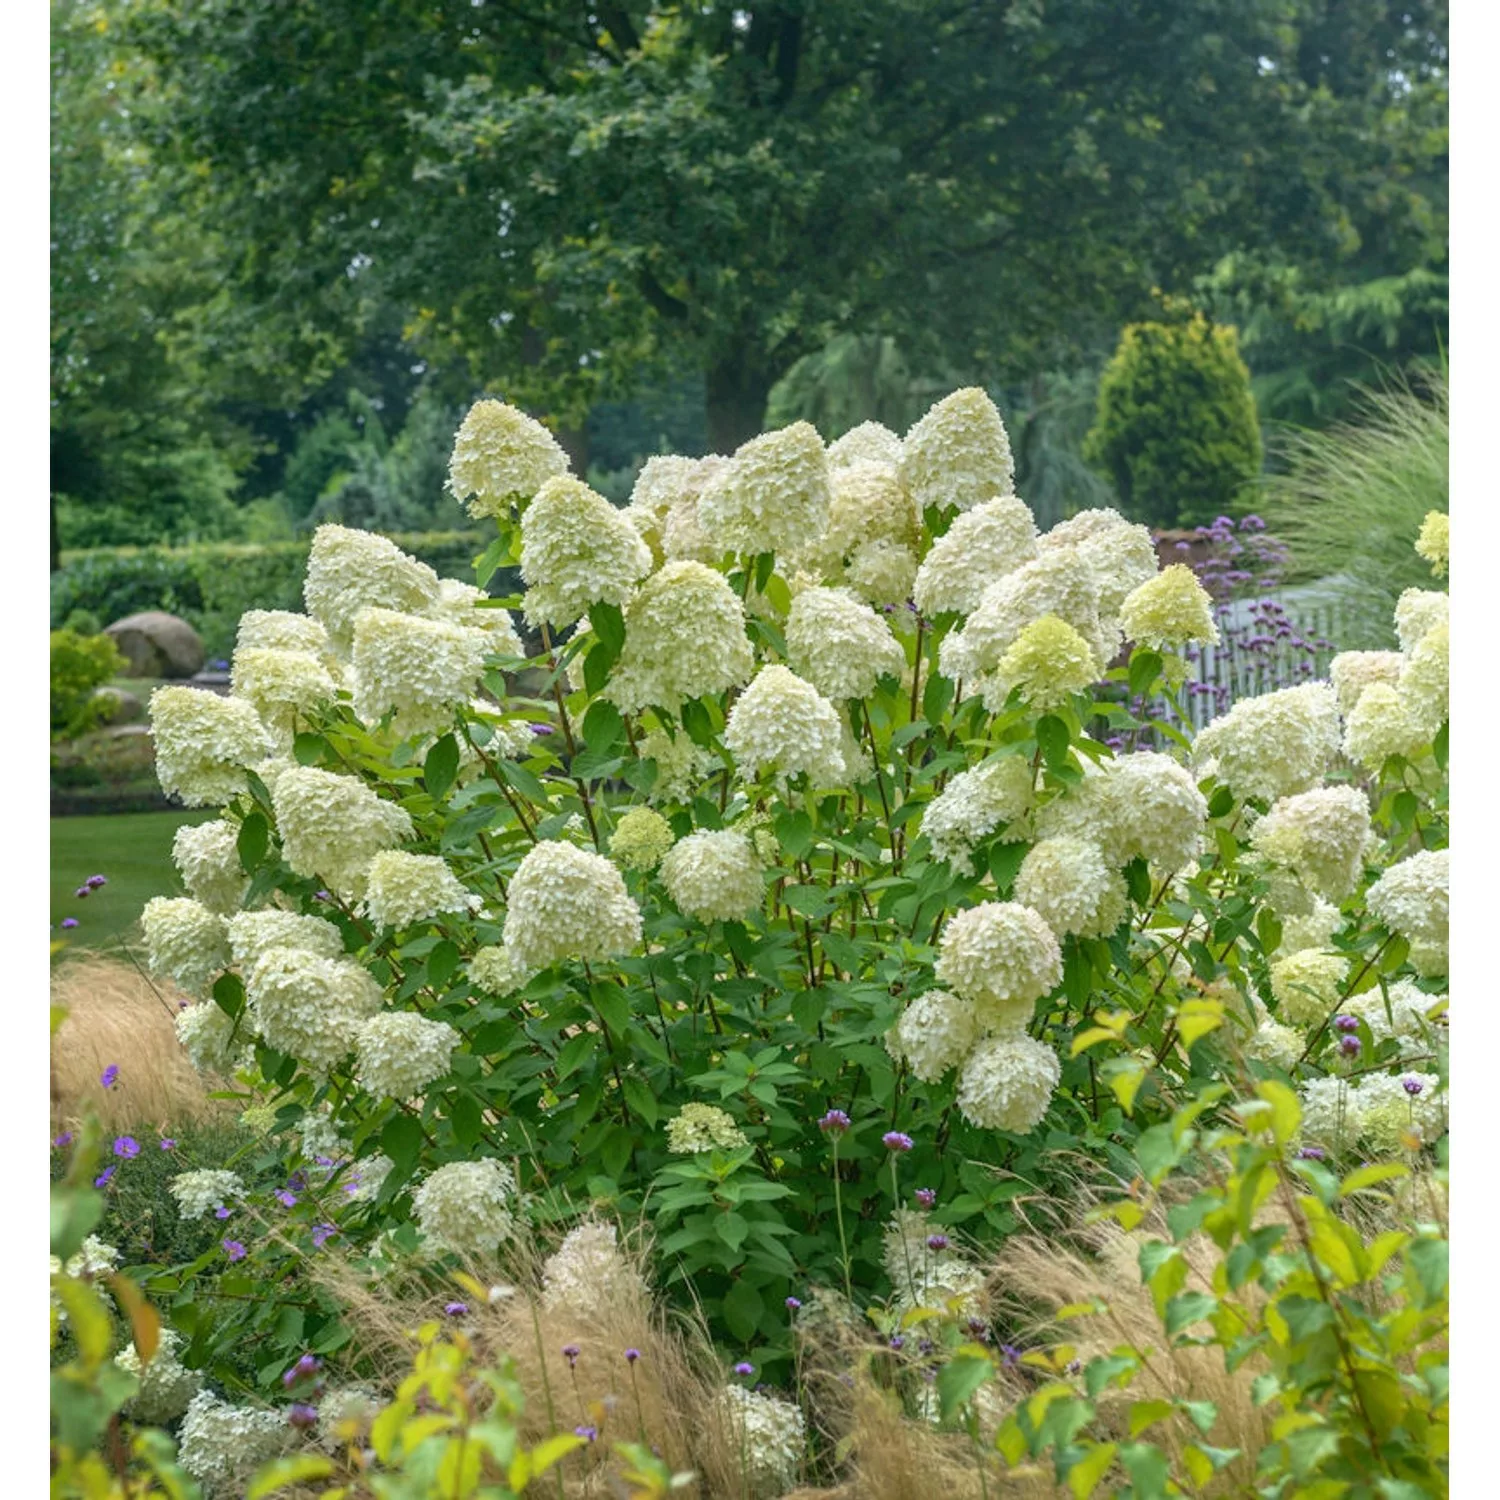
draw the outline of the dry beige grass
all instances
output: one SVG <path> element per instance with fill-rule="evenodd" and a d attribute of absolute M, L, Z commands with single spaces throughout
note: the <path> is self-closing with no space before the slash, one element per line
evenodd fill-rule
<path fill-rule="evenodd" d="M 92 1108 L 107 1131 L 149 1125 L 164 1129 L 206 1121 L 228 1108 L 213 1098 L 177 1042 L 173 1020 L 183 995 L 170 985 L 153 981 L 128 961 L 82 953 L 64 959 L 52 973 L 51 1001 L 68 1012 L 51 1043 L 51 1112 L 54 1131 L 75 1126 L 85 1111 Z M 101 1088 L 100 1075 L 110 1063 L 119 1066 L 119 1081 L 111 1091 Z"/>

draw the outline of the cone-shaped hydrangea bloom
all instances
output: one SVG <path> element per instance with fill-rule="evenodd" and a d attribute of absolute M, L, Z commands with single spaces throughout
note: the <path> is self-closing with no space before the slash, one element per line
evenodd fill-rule
<path fill-rule="evenodd" d="M 236 634 L 236 651 L 262 649 L 303 652 L 314 655 L 332 671 L 337 662 L 325 627 L 309 615 L 280 610 L 248 610 L 241 615 Z"/>
<path fill-rule="evenodd" d="M 662 859 L 660 874 L 664 885 L 679 910 L 701 921 L 739 921 L 761 906 L 764 899 L 764 879 L 753 846 L 744 835 L 734 830 L 696 831 L 676 843 Z"/>
<path fill-rule="evenodd" d="M 653 729 L 641 738 L 637 746 L 640 759 L 655 761 L 657 773 L 648 794 L 651 802 L 676 802 L 689 800 L 704 776 L 717 767 L 719 763 L 712 753 L 692 741 L 680 728 L 673 739 L 662 729 Z"/>
<path fill-rule="evenodd" d="M 1315 898 L 1309 911 L 1304 914 L 1287 916 L 1283 922 L 1280 950 L 1284 955 L 1308 948 L 1327 948 L 1344 922 L 1337 906 L 1321 898 Z"/>
<path fill-rule="evenodd" d="M 939 1083 L 944 1075 L 963 1061 L 979 1038 L 979 1029 L 972 1004 L 945 990 L 933 988 L 911 1001 L 887 1036 L 886 1045 L 892 1056 L 907 1063 L 916 1079 L 928 1083 Z"/>
<path fill-rule="evenodd" d="M 1425 633 L 1406 661 L 1398 682 L 1398 691 L 1411 721 L 1419 727 L 1427 740 L 1433 738 L 1449 716 L 1449 625 L 1441 622 Z"/>
<path fill-rule="evenodd" d="M 640 1275 L 621 1252 L 615 1225 L 588 1221 L 570 1230 L 554 1253 L 542 1265 L 542 1302 L 545 1309 L 583 1319 L 643 1307 L 648 1291 Z"/>
<path fill-rule="evenodd" d="M 641 939 L 641 914 L 628 893 L 618 869 L 605 857 L 564 842 L 548 841 L 531 847 L 510 882 L 503 940 L 515 959 L 525 970 L 538 971 L 568 959 L 600 961 L 631 951 Z"/>
<path fill-rule="evenodd" d="M 1367 896 L 1368 909 L 1380 922 L 1412 943 L 1434 945 L 1446 950 L 1449 939 L 1449 850 L 1417 852 L 1389 868 L 1370 889 Z"/>
<path fill-rule="evenodd" d="M 1085 510 L 1053 527 L 1038 540 L 1042 554 L 1057 550 L 1075 551 L 1095 575 L 1097 608 L 1102 616 L 1112 617 L 1119 613 L 1129 593 L 1156 575 L 1159 564 L 1154 542 L 1148 527 L 1130 522 L 1113 509 Z"/>
<path fill-rule="evenodd" d="M 782 780 L 806 773 L 815 787 L 839 785 L 846 772 L 841 722 L 834 707 L 816 688 L 779 663 L 764 666 L 746 691 L 736 701 L 727 719 L 724 740 L 745 779 L 753 779 L 766 769 L 774 769 Z"/>
<path fill-rule="evenodd" d="M 1033 819 L 1036 836 L 1046 838 L 1068 835 L 1079 837 L 1100 847 L 1112 867 L 1127 862 L 1121 851 L 1122 839 L 1115 825 L 1115 806 L 1110 792 L 1113 762 L 1097 763 L 1087 757 L 1079 757 L 1084 779 L 1064 792 L 1038 804 Z"/>
<path fill-rule="evenodd" d="M 517 631 L 510 611 L 492 603 L 480 603 L 490 598 L 481 589 L 457 580 L 445 579 L 440 581 L 437 601 L 429 611 L 431 617 L 451 625 L 479 631 L 485 635 L 487 653 L 504 656 L 525 657 L 525 647 Z"/>
<path fill-rule="evenodd" d="M 411 1099 L 449 1071 L 451 1055 L 460 1040 L 459 1032 L 444 1022 L 431 1021 L 410 1012 L 387 1012 L 373 1016 L 359 1027 L 355 1040 L 358 1082 L 374 1096 L 402 1100 Z"/>
<path fill-rule="evenodd" d="M 282 738 L 283 746 L 288 746 L 299 717 L 305 718 L 311 710 L 334 699 L 338 686 L 321 657 L 306 651 L 238 647 L 232 658 L 232 682 L 234 695 L 252 704 L 264 724 Z"/>
<path fill-rule="evenodd" d="M 275 909 L 237 913 L 229 918 L 228 937 L 233 960 L 242 968 L 252 967 L 262 954 L 270 948 L 294 948 L 332 958 L 342 956 L 344 949 L 342 933 L 336 925 L 319 917 Z"/>
<path fill-rule="evenodd" d="M 1153 751 L 1121 755 L 1106 764 L 1102 788 L 1107 807 L 1108 836 L 1105 842 L 1106 851 L 1120 865 L 1138 856 L 1165 873 L 1179 870 L 1197 856 L 1207 819 L 1207 802 L 1190 773 L 1170 757 Z"/>
<path fill-rule="evenodd" d="M 1437 1028 L 1428 1018 L 1429 1012 L 1448 1006 L 1448 996 L 1424 993 L 1408 980 L 1400 980 L 1388 985 L 1384 993 L 1377 987 L 1350 998 L 1344 1005 L 1344 1011 L 1366 1021 L 1376 1045 L 1391 1037 L 1404 1038 L 1413 1044 L 1408 1050 L 1427 1050 L 1427 1040 Z"/>
<path fill-rule="evenodd" d="M 704 529 L 699 519 L 699 500 L 704 490 L 729 465 L 730 460 L 720 455 L 710 455 L 697 461 L 694 471 L 684 478 L 680 495 L 669 508 L 661 526 L 661 544 L 663 556 L 670 560 L 692 560 L 710 564 L 718 563 L 727 550 Z"/>
<path fill-rule="evenodd" d="M 800 1407 L 741 1386 L 727 1386 L 718 1397 L 716 1418 L 723 1430 L 724 1451 L 735 1456 L 736 1475 L 743 1469 L 744 1492 L 752 1500 L 772 1500 L 795 1487 L 806 1449 L 806 1426 Z"/>
<path fill-rule="evenodd" d="M 1431 564 L 1434 576 L 1441 577 L 1447 573 L 1449 564 L 1450 530 L 1450 519 L 1447 513 L 1432 511 L 1425 516 L 1415 547 L 1418 555 Z"/>
<path fill-rule="evenodd" d="M 973 386 L 955 391 L 935 404 L 904 436 L 899 475 L 921 512 L 928 508 L 969 510 L 998 496 L 1013 493 L 1014 463 L 1008 438 L 999 412 L 984 390 Z"/>
<path fill-rule="evenodd" d="M 361 611 L 354 625 L 353 650 L 355 711 L 366 724 L 376 724 L 388 713 L 394 713 L 393 728 L 403 736 L 422 733 L 439 733 L 451 726 L 455 707 L 468 702 L 477 688 L 491 647 L 484 631 L 384 609 L 371 608 Z"/>
<path fill-rule="evenodd" d="M 265 951 L 249 973 L 247 981 L 251 1020 L 267 1046 L 300 1060 L 313 1076 L 323 1077 L 353 1048 L 361 1023 L 380 1008 L 383 997 L 380 987 L 360 964 L 346 958 L 326 958 L 302 950 L 275 948 Z"/>
<path fill-rule="evenodd" d="M 1375 772 L 1392 756 L 1416 758 L 1433 739 L 1400 689 L 1378 682 L 1368 685 L 1348 715 L 1344 727 L 1343 750 L 1350 759 Z"/>
<path fill-rule="evenodd" d="M 998 1129 L 1021 1134 L 1029 1133 L 1042 1121 L 1061 1074 L 1060 1062 L 1053 1049 L 1023 1033 L 983 1039 L 961 1068 L 955 1103 L 966 1120 L 979 1128 Z"/>
<path fill-rule="evenodd" d="M 1262 857 L 1292 869 L 1307 887 L 1332 901 L 1341 901 L 1357 884 L 1363 868 L 1363 852 L 1372 827 L 1367 797 L 1359 788 L 1343 785 L 1317 788 L 1279 800 L 1252 830 L 1252 846 Z"/>
<path fill-rule="evenodd" d="M 179 827 L 173 839 L 172 858 L 190 894 L 212 911 L 226 915 L 238 909 L 248 888 L 249 881 L 241 866 L 237 842 L 241 825 L 229 819 L 218 819 L 210 822 Z"/>
<path fill-rule="evenodd" d="M 610 855 L 623 868 L 645 872 L 655 869 L 674 842 L 674 834 L 666 819 L 649 807 L 637 806 L 630 809 L 621 817 L 610 840 Z"/>
<path fill-rule="evenodd" d="M 373 856 L 367 871 L 365 910 L 376 925 L 397 928 L 432 920 L 445 913 L 470 913 L 480 899 L 469 892 L 441 857 L 414 854 L 399 850 L 384 850 Z"/>
<path fill-rule="evenodd" d="M 867 421 L 856 426 L 828 446 L 827 454 L 830 468 L 837 469 L 863 462 L 874 462 L 894 468 L 899 465 L 902 452 L 902 442 L 899 436 L 879 422 Z"/>
<path fill-rule="evenodd" d="M 942 792 L 927 805 L 922 816 L 921 831 L 927 838 L 935 858 L 947 861 L 958 873 L 973 874 L 972 847 L 1004 825 L 1006 842 L 1024 839 L 1030 831 L 1024 820 L 1033 802 L 1034 776 L 1026 757 L 1008 754 L 955 775 Z"/>
<path fill-rule="evenodd" d="M 1261 797 L 1271 801 L 1309 789 L 1320 781 L 1340 745 L 1340 725 L 1336 698 L 1329 684 L 1314 682 L 1241 700 L 1202 730 L 1195 741 L 1194 752 L 1200 765 L 1210 757 L 1218 758 L 1218 778 L 1240 797 Z"/>
<path fill-rule="evenodd" d="M 421 1233 L 433 1247 L 465 1255 L 492 1256 L 502 1242 L 509 1240 L 516 1231 L 517 1182 L 509 1164 L 492 1159 L 448 1163 L 432 1172 L 413 1192 L 413 1205 Z"/>
<path fill-rule="evenodd" d="M 783 552 L 794 554 L 807 550 L 826 530 L 830 501 L 829 469 L 822 440 L 810 423 L 799 422 L 759 435 L 740 447 L 727 467 L 715 474 L 703 490 L 698 503 L 699 524 L 721 551 L 748 554 Z"/>
<path fill-rule="evenodd" d="M 793 599 L 785 630 L 788 659 L 793 670 L 831 700 L 867 697 L 881 677 L 900 678 L 906 666 L 905 653 L 880 616 L 845 590 L 822 587 L 806 588 Z"/>
<path fill-rule="evenodd" d="M 1063 975 L 1059 943 L 1045 920 L 1036 912 L 1016 902 L 989 902 L 953 914 L 942 931 L 934 974 L 939 982 L 974 1004 L 980 1024 L 989 1031 L 1002 1031 L 1030 1018 L 1032 1003 L 1055 987 Z"/>
<path fill-rule="evenodd" d="M 1348 959 L 1334 953 L 1309 948 L 1274 960 L 1271 966 L 1271 990 L 1278 1007 L 1278 1017 L 1281 1021 L 1306 1026 L 1317 1026 L 1325 1020 L 1339 1000 L 1348 969 Z"/>
<path fill-rule="evenodd" d="M 650 549 L 620 511 L 581 481 L 567 476 L 550 479 L 537 494 L 522 520 L 521 574 L 528 589 L 522 605 L 528 622 L 566 628 L 581 618 L 593 604 L 604 602 L 623 607 L 653 563 Z"/>
<path fill-rule="evenodd" d="M 748 1140 L 733 1118 L 721 1108 L 698 1102 L 690 1102 L 683 1105 L 678 1115 L 667 1122 L 666 1130 L 669 1150 L 676 1154 L 693 1154 L 714 1149 L 730 1150 L 747 1145 Z"/>
<path fill-rule="evenodd" d="M 1261 1019 L 1255 1030 L 1244 1040 L 1243 1050 L 1246 1055 L 1290 1074 L 1306 1048 L 1306 1037 L 1303 1032 L 1268 1015 Z"/>
<path fill-rule="evenodd" d="M 1139 585 L 1127 595 L 1121 607 L 1121 624 L 1128 639 L 1155 649 L 1179 650 L 1190 641 L 1218 645 L 1219 633 L 1213 617 L 1212 599 L 1189 567 L 1174 563 Z"/>
<path fill-rule="evenodd" d="M 133 1420 L 145 1426 L 161 1426 L 181 1416 L 202 1386 L 202 1374 L 183 1366 L 177 1357 L 182 1337 L 172 1328 L 162 1328 L 156 1349 L 149 1362 L 143 1363 L 133 1341 L 114 1358 L 116 1366 L 139 1381 L 137 1393 L 120 1409 Z"/>
<path fill-rule="evenodd" d="M 201 1390 L 191 1399 L 178 1434 L 178 1462 L 216 1500 L 244 1493 L 256 1470 L 294 1445 L 298 1436 L 282 1411 L 228 1404 L 206 1390 Z"/>
<path fill-rule="evenodd" d="M 1339 709 L 1347 718 L 1365 689 L 1378 681 L 1395 687 L 1406 659 L 1401 653 L 1393 651 L 1351 651 L 1336 655 L 1330 664 L 1329 675 L 1337 696 Z"/>
<path fill-rule="evenodd" d="M 627 713 L 655 705 L 675 712 L 684 699 L 714 695 L 749 681 L 754 668 L 753 652 L 746 632 L 743 606 L 722 575 L 698 561 L 672 561 L 648 578 L 625 612 L 625 642 L 604 694 Z"/>
<path fill-rule="evenodd" d="M 295 874 L 322 878 L 329 888 L 344 897 L 362 896 L 365 871 L 374 855 L 413 835 L 412 823 L 406 811 L 380 798 L 359 779 L 300 765 L 281 774 L 271 795 L 285 859 Z"/>
<path fill-rule="evenodd" d="M 247 770 L 272 752 L 275 742 L 249 702 L 190 687 L 168 686 L 157 688 L 150 697 L 149 706 L 157 775 L 163 791 L 189 807 L 225 804 L 247 788 Z"/>
<path fill-rule="evenodd" d="M 1025 626 L 1003 654 L 994 672 L 980 679 L 986 708 L 993 712 L 1002 711 L 1012 691 L 1018 688 L 1024 701 L 1036 710 L 1048 710 L 1066 703 L 1073 694 L 1084 691 L 1097 681 L 1103 668 L 1089 643 L 1069 623 L 1049 614 Z"/>
<path fill-rule="evenodd" d="M 984 502 L 956 518 L 946 534 L 936 539 L 918 571 L 913 598 L 920 610 L 929 615 L 947 612 L 972 613 L 990 585 L 1038 556 L 1038 534 L 1032 512 L 1018 496 L 1006 495 Z"/>
<path fill-rule="evenodd" d="M 910 549 L 919 543 L 921 522 L 915 506 L 890 464 L 859 461 L 830 471 L 831 496 L 827 528 L 807 559 L 813 566 L 831 572 L 863 542 L 880 538 Z"/>
<path fill-rule="evenodd" d="M 230 955 L 225 919 L 193 899 L 156 897 L 147 902 L 140 919 L 147 951 L 148 967 L 157 976 L 169 977 L 190 994 L 204 994 L 215 976 L 230 965 Z"/>
<path fill-rule="evenodd" d="M 219 1207 L 231 1205 L 245 1196 L 245 1186 L 238 1173 L 225 1169 L 200 1169 L 176 1175 L 168 1182 L 168 1191 L 176 1202 L 181 1216 L 186 1219 L 199 1219 Z"/>
<path fill-rule="evenodd" d="M 459 502 L 467 500 L 469 513 L 475 517 L 508 515 L 512 502 L 529 500 L 549 478 L 569 472 L 568 457 L 547 428 L 517 409 L 491 398 L 474 403 L 458 429 L 449 463 L 448 487 Z"/>
<path fill-rule="evenodd" d="M 1400 595 L 1395 609 L 1395 621 L 1402 653 L 1411 654 L 1426 634 L 1437 625 L 1449 623 L 1449 597 L 1446 593 L 1409 588 Z"/>
<path fill-rule="evenodd" d="M 498 996 L 508 995 L 528 983 L 532 973 L 518 962 L 511 950 L 502 943 L 481 948 L 469 959 L 467 970 L 472 982 L 483 990 Z"/>
<path fill-rule="evenodd" d="M 885 538 L 877 538 L 861 543 L 854 548 L 843 571 L 843 582 L 857 597 L 872 605 L 901 605 L 910 598 L 918 566 L 916 555 L 907 547 Z"/>
<path fill-rule="evenodd" d="M 246 1025 L 240 1025 L 236 1033 L 236 1022 L 213 1000 L 202 1000 L 178 1011 L 173 1021 L 178 1041 L 197 1071 L 228 1077 L 249 1060 L 251 1041 Z"/>
<path fill-rule="evenodd" d="M 659 565 L 663 558 L 663 539 L 666 519 L 673 506 L 680 502 L 685 486 L 698 470 L 698 460 L 676 455 L 654 455 L 647 459 L 634 484 L 630 502 L 622 513 L 650 548 L 654 563 Z"/>
<path fill-rule="evenodd" d="M 1116 930 L 1125 914 L 1126 894 L 1121 876 L 1108 868 L 1099 847 L 1082 839 L 1065 835 L 1039 841 L 1029 850 L 1017 873 L 1014 891 L 1017 901 L 1039 913 L 1059 938 L 1069 934 L 1098 938 Z"/>
<path fill-rule="evenodd" d="M 434 606 L 439 596 L 439 581 L 433 569 L 410 556 L 386 538 L 367 532 L 330 524 L 318 527 L 312 542 L 304 585 L 304 598 L 309 612 L 321 622 L 338 651 L 347 652 L 351 644 L 356 617 L 365 606 L 404 612 L 422 612 Z"/>
<path fill-rule="evenodd" d="M 1358 1078 L 1349 1091 L 1349 1105 L 1354 1135 L 1377 1156 L 1391 1156 L 1406 1150 L 1406 1137 L 1414 1137 L 1420 1143 L 1430 1144 L 1438 1139 L 1447 1127 L 1445 1104 L 1447 1095 L 1438 1092 L 1438 1078 L 1423 1075 L 1424 1089 L 1415 1096 L 1405 1088 L 1402 1076 L 1377 1072 Z"/>

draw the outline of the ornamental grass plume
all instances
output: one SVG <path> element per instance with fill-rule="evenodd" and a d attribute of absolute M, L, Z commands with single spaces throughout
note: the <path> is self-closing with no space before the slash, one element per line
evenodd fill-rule
<path fill-rule="evenodd" d="M 1008 437 L 998 409 L 982 389 L 968 386 L 938 401 L 905 435 L 897 472 L 920 511 L 928 509 L 968 511 L 987 501 L 1014 493 L 1014 464 Z"/>
<path fill-rule="evenodd" d="M 358 778 L 300 765 L 282 773 L 271 795 L 284 858 L 295 874 L 321 878 L 331 891 L 350 900 L 363 896 L 365 872 L 376 854 L 413 835 L 411 816 L 393 803 L 382 799 Z"/>
<path fill-rule="evenodd" d="M 976 609 L 990 583 L 1038 557 L 1038 532 L 1032 512 L 1018 496 L 1008 495 L 989 500 L 959 515 L 945 534 L 935 540 L 917 573 L 913 597 L 918 609 L 929 616 L 950 611 L 966 615 Z"/>
<path fill-rule="evenodd" d="M 228 819 L 218 819 L 200 824 L 184 824 L 175 833 L 172 846 L 172 858 L 190 895 L 210 910 L 224 916 L 238 910 L 249 887 L 249 878 L 242 868 L 237 846 L 240 824 Z"/>
<path fill-rule="evenodd" d="M 471 517 L 507 517 L 513 504 L 531 499 L 548 479 L 569 473 L 569 458 L 547 428 L 516 408 L 493 399 L 484 399 L 471 406 L 456 434 L 448 468 L 447 487 L 457 501 L 466 502 Z"/>
<path fill-rule="evenodd" d="M 714 474 L 702 491 L 698 504 L 698 522 L 720 552 L 753 555 L 769 552 L 798 555 L 820 540 L 827 527 L 831 497 L 828 462 L 821 438 L 808 422 L 800 422 L 754 437 L 738 448 L 728 465 Z"/>
<path fill-rule="evenodd" d="M 221 1118 L 230 1106 L 209 1096 L 208 1088 L 177 1044 L 173 1018 L 188 998 L 170 981 L 153 981 L 134 963 L 79 950 L 66 954 L 51 974 L 51 1002 L 67 1012 L 51 1041 L 51 1120 L 55 1132 L 74 1128 L 92 1110 L 106 1133 L 149 1126 L 178 1128 Z M 118 1069 L 119 1084 L 112 1088 L 101 1087 L 100 1077 L 111 1064 Z"/>
<path fill-rule="evenodd" d="M 651 552 L 633 527 L 609 501 L 570 475 L 549 479 L 537 493 L 522 519 L 521 574 L 526 587 L 522 608 L 528 623 L 562 628 L 574 624 L 597 602 L 624 607 L 652 566 Z"/>
<path fill-rule="evenodd" d="M 602 856 L 558 840 L 535 844 L 523 858 L 510 883 L 503 941 L 517 963 L 534 973 L 573 957 L 596 962 L 632 951 L 641 939 L 641 913 L 614 864 Z"/>
<path fill-rule="evenodd" d="M 323 625 L 335 649 L 344 656 L 351 647 L 356 618 L 366 606 L 406 613 L 422 613 L 438 602 L 439 582 L 435 572 L 385 538 L 368 532 L 327 524 L 314 532 L 304 584 L 304 597 L 309 613 Z"/>
<path fill-rule="evenodd" d="M 847 772 L 841 721 L 832 704 L 811 684 L 778 663 L 764 666 L 730 709 L 723 740 L 744 779 L 753 780 L 769 769 L 781 783 L 805 773 L 815 788 L 842 784 Z"/>
<path fill-rule="evenodd" d="M 680 911 L 703 922 L 743 920 L 764 904 L 765 881 L 752 841 L 733 829 L 694 832 L 676 843 L 661 860 L 660 879 Z"/>
<path fill-rule="evenodd" d="M 789 667 L 827 698 L 834 701 L 868 697 L 882 677 L 900 679 L 906 667 L 905 653 L 879 614 L 845 590 L 823 587 L 804 588 L 793 600 L 784 631 Z"/>
<path fill-rule="evenodd" d="M 248 701 L 190 687 L 165 685 L 154 690 L 148 703 L 158 780 L 164 793 L 189 807 L 223 805 L 248 787 L 247 770 L 273 752 L 274 739 Z"/>

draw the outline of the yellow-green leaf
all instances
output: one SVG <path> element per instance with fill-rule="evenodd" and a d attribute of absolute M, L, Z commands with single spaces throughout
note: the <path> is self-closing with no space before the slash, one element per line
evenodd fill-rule
<path fill-rule="evenodd" d="M 53 1284 L 67 1313 L 85 1367 L 91 1369 L 100 1364 L 109 1352 L 111 1330 L 109 1318 L 101 1298 L 83 1281 L 63 1275 L 53 1277 Z"/>
<path fill-rule="evenodd" d="M 246 1500 L 262 1500 L 296 1483 L 329 1477 L 334 1471 L 333 1463 L 325 1457 L 308 1453 L 273 1460 L 260 1469 L 246 1491 Z"/>
<path fill-rule="evenodd" d="M 1184 1447 L 1182 1457 L 1189 1476 L 1198 1487 L 1204 1487 L 1211 1479 L 1214 1472 L 1213 1463 L 1205 1453 L 1195 1445 L 1189 1444 Z"/>
<path fill-rule="evenodd" d="M 131 1322 L 133 1342 L 143 1366 L 153 1358 L 158 1348 L 160 1331 L 160 1318 L 155 1308 L 147 1301 L 134 1281 L 121 1273 L 112 1273 L 109 1279 L 112 1290 Z"/>
<path fill-rule="evenodd" d="M 1117 1451 L 1116 1443 L 1100 1443 L 1092 1446 L 1084 1454 L 1068 1471 L 1067 1480 L 1070 1491 L 1075 1500 L 1088 1500 L 1106 1473 Z"/>
<path fill-rule="evenodd" d="M 1271 1129 L 1277 1144 L 1285 1144 L 1295 1136 L 1301 1117 L 1300 1105 L 1296 1095 L 1291 1089 L 1275 1080 L 1267 1079 L 1257 1084 L 1257 1095 L 1272 1107 Z"/>
<path fill-rule="evenodd" d="M 1380 1183 L 1410 1176 L 1410 1168 L 1404 1164 L 1391 1162 L 1369 1164 L 1356 1169 L 1345 1178 L 1339 1189 L 1339 1197 L 1346 1197 L 1356 1192 L 1368 1189 Z"/>
<path fill-rule="evenodd" d="M 1143 1064 L 1135 1061 L 1113 1074 L 1109 1080 L 1109 1086 L 1126 1114 L 1131 1112 L 1137 1095 L 1146 1075 L 1146 1070 Z"/>
<path fill-rule="evenodd" d="M 559 1434 L 546 1439 L 530 1450 L 530 1456 L 533 1475 L 544 1474 L 569 1454 L 583 1446 L 586 1440 L 573 1434 Z"/>
<path fill-rule="evenodd" d="M 1200 1038 L 1222 1025 L 1224 1018 L 1224 1009 L 1221 1002 L 1203 999 L 1194 999 L 1184 1002 L 1179 1008 L 1176 1019 L 1178 1032 L 1184 1046 L 1190 1047 Z"/>
<path fill-rule="evenodd" d="M 1090 1048 L 1101 1042 L 1119 1040 L 1119 1033 L 1105 1027 L 1094 1027 L 1077 1034 L 1072 1043 L 1071 1056 L 1075 1058 Z"/>
<path fill-rule="evenodd" d="M 1174 1406 L 1170 1401 L 1160 1400 L 1150 1400 L 1132 1403 L 1129 1416 L 1129 1427 L 1130 1435 L 1133 1439 L 1174 1412 Z"/>

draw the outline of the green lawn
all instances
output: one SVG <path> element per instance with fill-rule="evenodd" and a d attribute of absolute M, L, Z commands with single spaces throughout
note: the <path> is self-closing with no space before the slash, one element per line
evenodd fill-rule
<path fill-rule="evenodd" d="M 134 924 L 144 903 L 154 895 L 181 894 L 181 884 L 169 854 L 174 833 L 181 824 L 205 821 L 215 815 L 208 811 L 158 812 L 55 818 L 51 819 L 51 920 L 54 938 L 65 938 L 72 944 L 93 947 L 110 946 Z M 73 893 L 92 873 L 107 876 L 108 884 L 81 900 Z M 64 933 L 57 926 L 66 917 L 76 917 L 79 926 Z"/>

